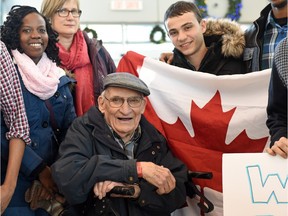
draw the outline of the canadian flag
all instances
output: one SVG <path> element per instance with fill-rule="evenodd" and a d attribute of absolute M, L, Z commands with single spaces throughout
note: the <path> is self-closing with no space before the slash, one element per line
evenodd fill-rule
<path fill-rule="evenodd" d="M 271 69 L 242 75 L 230 75 L 218 76 L 201 72 L 197 72 L 169 65 L 129 50 L 120 61 L 117 70 L 119 72 L 129 72 L 141 78 L 147 85 L 151 92 L 144 115 L 168 140 L 170 147 L 174 154 L 186 164 L 191 171 L 205 171 L 213 173 L 213 179 L 193 179 L 205 195 L 214 205 L 214 210 L 206 215 L 223 215 L 222 176 L 222 153 L 242 153 L 263 152 L 270 142 L 269 133 L 265 123 L 267 118 L 266 110 L 268 95 L 268 88 Z M 173 215 L 204 215 L 197 206 L 196 201 L 187 199 L 188 206 L 173 213 Z"/>

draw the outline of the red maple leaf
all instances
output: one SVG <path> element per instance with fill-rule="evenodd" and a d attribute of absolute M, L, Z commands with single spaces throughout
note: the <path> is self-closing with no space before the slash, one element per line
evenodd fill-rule
<path fill-rule="evenodd" d="M 196 182 L 202 186 L 207 186 L 218 191 L 222 191 L 222 153 L 237 153 L 258 152 L 262 152 L 269 137 L 265 137 L 260 139 L 252 139 L 248 137 L 246 132 L 244 129 L 228 146 L 225 142 L 229 123 L 236 109 L 235 108 L 223 113 L 220 94 L 217 90 L 214 96 L 202 109 L 198 107 L 196 103 L 192 100 L 191 107 L 190 116 L 193 127 L 194 128 L 195 136 L 191 137 L 181 120 L 178 118 L 175 124 L 169 124 L 161 120 L 161 123 L 170 146 L 172 150 L 188 167 L 191 171 L 206 171 L 213 172 L 213 180 L 201 180 Z"/>

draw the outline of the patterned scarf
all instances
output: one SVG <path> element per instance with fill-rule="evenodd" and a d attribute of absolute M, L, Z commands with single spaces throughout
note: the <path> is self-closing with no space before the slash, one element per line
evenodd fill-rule
<path fill-rule="evenodd" d="M 131 137 L 131 138 L 128 142 L 124 143 L 124 142 L 120 136 L 112 129 L 112 127 L 107 124 L 107 121 L 106 123 L 111 131 L 113 135 L 114 139 L 125 152 L 126 156 L 130 159 L 135 159 L 134 154 L 136 150 L 138 145 L 138 141 L 140 138 L 142 133 L 141 132 L 141 127 L 139 124 L 138 126 Z"/>
<path fill-rule="evenodd" d="M 44 100 L 48 99 L 53 96 L 56 91 L 58 87 L 59 82 L 59 78 L 65 74 L 64 70 L 60 68 L 47 57 L 46 53 L 43 54 L 40 60 L 37 65 L 33 61 L 31 58 L 24 53 L 21 53 L 17 50 L 11 50 L 15 61 L 18 66 L 20 74 L 22 78 L 24 84 L 28 91 L 37 96 L 41 99 Z"/>
<path fill-rule="evenodd" d="M 81 116 L 93 105 L 95 105 L 93 90 L 93 68 L 89 58 L 87 45 L 84 38 L 83 33 L 79 30 L 74 36 L 73 42 L 71 46 L 69 52 L 58 42 L 59 52 L 59 56 L 61 60 L 62 67 L 67 70 L 72 71 L 77 82 L 75 89 L 75 107 L 77 116 Z"/>

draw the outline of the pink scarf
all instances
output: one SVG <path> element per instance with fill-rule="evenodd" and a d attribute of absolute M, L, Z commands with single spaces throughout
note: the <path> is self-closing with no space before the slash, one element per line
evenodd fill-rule
<path fill-rule="evenodd" d="M 24 53 L 22 54 L 17 50 L 12 50 L 12 53 L 17 64 L 24 84 L 28 91 L 37 96 L 41 99 L 44 100 L 48 99 L 53 96 L 56 91 L 58 87 L 59 82 L 59 78 L 65 74 L 64 70 L 58 67 L 47 57 L 46 53 L 43 53 L 42 57 L 36 66 L 31 58 Z"/>

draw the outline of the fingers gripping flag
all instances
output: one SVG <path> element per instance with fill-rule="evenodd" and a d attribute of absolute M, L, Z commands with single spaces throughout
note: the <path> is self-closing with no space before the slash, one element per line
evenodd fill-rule
<path fill-rule="evenodd" d="M 222 153 L 230 153 L 263 152 L 269 141 L 269 134 L 265 123 L 267 118 L 266 110 L 268 95 L 268 88 L 270 76 L 270 70 L 261 71 L 243 75 L 229 75 L 219 76 L 185 69 L 169 65 L 131 51 L 130 51 L 120 60 L 117 71 L 129 72 L 141 78 L 148 86 L 151 92 L 147 106 L 144 114 L 147 118 L 168 140 L 170 147 L 174 154 L 186 164 L 191 171 L 207 171 L 213 173 L 213 180 L 196 179 L 192 179 L 199 185 L 206 196 L 216 205 L 214 210 L 219 213 L 214 215 L 221 215 L 222 201 Z"/>

